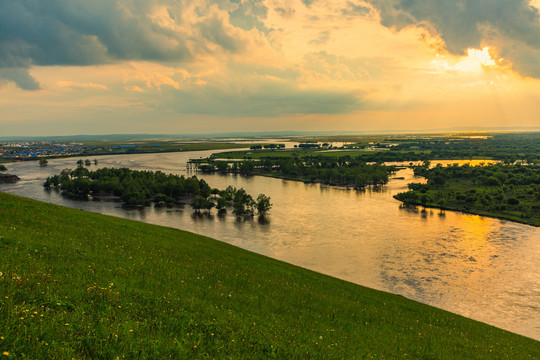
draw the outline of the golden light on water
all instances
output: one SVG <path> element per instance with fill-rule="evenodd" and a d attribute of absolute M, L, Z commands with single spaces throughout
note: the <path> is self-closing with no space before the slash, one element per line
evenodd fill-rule
<path fill-rule="evenodd" d="M 462 224 L 468 235 L 467 240 L 467 245 L 473 248 L 481 248 L 487 245 L 486 241 L 491 233 L 493 232 L 493 227 L 499 223 L 493 221 L 490 219 L 475 215 L 468 215 L 464 214 L 462 217 L 463 221 Z"/>

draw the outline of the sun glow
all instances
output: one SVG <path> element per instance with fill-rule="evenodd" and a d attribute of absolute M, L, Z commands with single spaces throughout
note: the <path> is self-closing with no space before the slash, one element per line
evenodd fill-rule
<path fill-rule="evenodd" d="M 482 65 L 487 66 L 495 66 L 496 64 L 495 60 L 491 58 L 491 56 L 489 52 L 490 47 L 485 47 L 482 50 L 478 49 L 468 49 L 467 53 L 469 57 L 478 59 Z"/>
<path fill-rule="evenodd" d="M 493 52 L 488 46 L 481 49 L 469 48 L 467 51 L 467 55 L 461 56 L 457 56 L 438 54 L 436 55 L 436 59 L 431 62 L 437 68 L 442 69 L 445 71 L 466 72 L 471 73 L 480 73 L 487 68 L 503 68 L 501 66 L 503 59 L 494 60 L 492 57 Z"/>

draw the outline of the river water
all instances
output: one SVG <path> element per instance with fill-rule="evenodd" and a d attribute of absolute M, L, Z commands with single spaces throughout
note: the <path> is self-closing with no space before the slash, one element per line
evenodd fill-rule
<path fill-rule="evenodd" d="M 36 161 L 7 164 L 9 171 L 23 179 L 16 184 L 0 184 L 0 190 L 47 202 L 181 229 L 205 235 L 255 252 L 369 287 L 397 294 L 540 340 L 540 228 L 489 218 L 446 211 L 403 208 L 392 196 L 406 189 L 408 182 L 419 181 L 409 169 L 399 171 L 395 176 L 406 178 L 393 180 L 379 191 L 368 190 L 364 192 L 264 177 L 245 177 L 237 175 L 200 175 L 213 187 L 224 188 L 229 185 L 245 189 L 255 197 L 260 193 L 270 196 L 273 207 L 267 221 L 239 220 L 231 214 L 219 216 L 213 211 L 207 216 L 195 216 L 190 207 L 160 208 L 149 207 L 142 210 L 126 210 L 116 202 L 96 201 L 81 202 L 64 198 L 55 191 L 44 191 L 42 184 L 46 177 L 58 173 L 65 168 L 74 168 L 79 158 L 51 159 L 47 167 L 39 167 Z M 99 163 L 89 167 L 127 167 L 140 170 L 155 170 L 182 175 L 192 175 L 186 168 L 186 162 L 191 158 L 208 157 L 213 151 L 101 156 L 95 157 Z"/>

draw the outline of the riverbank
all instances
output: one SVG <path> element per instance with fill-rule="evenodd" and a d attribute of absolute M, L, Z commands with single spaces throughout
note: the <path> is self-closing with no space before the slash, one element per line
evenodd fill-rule
<path fill-rule="evenodd" d="M 0 315 L 0 353 L 8 353 L 10 357 L 47 358 L 112 358 L 124 356 L 128 358 L 290 358 L 465 358 L 502 358 L 523 359 L 540 357 L 539 342 L 394 295 L 369 289 L 249 252 L 209 238 L 178 230 L 70 209 L 0 193 L 0 214 L 10 214 L 0 217 Z"/>
<path fill-rule="evenodd" d="M 27 156 L 21 157 L 0 158 L 0 163 L 4 163 L 22 161 L 35 161 L 41 158 L 52 159 L 99 156 L 110 155 L 125 155 L 163 153 L 198 151 L 215 150 L 238 149 L 251 146 L 253 144 L 243 144 L 216 142 L 194 143 L 159 143 L 157 147 L 154 142 L 148 143 L 137 143 L 137 145 L 131 145 L 111 143 L 91 142 L 92 146 L 99 145 L 101 150 L 97 150 L 85 151 L 72 154 L 55 154 Z"/>
<path fill-rule="evenodd" d="M 474 210 L 468 210 L 458 207 L 446 206 L 442 206 L 434 204 L 429 204 L 423 205 L 419 202 L 415 203 L 410 202 L 406 203 L 398 198 L 395 194 L 394 198 L 399 201 L 405 206 L 421 206 L 424 208 L 453 211 L 455 212 L 492 218 L 494 219 L 505 220 L 523 224 L 532 226 L 536 227 L 540 227 L 540 222 L 535 219 L 524 219 L 518 216 L 512 216 L 505 214 L 498 214 L 492 213 L 488 211 Z"/>

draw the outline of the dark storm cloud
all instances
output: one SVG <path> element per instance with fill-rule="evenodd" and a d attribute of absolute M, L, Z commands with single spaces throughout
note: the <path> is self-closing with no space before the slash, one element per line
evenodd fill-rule
<path fill-rule="evenodd" d="M 29 74 L 28 69 L 22 68 L 11 68 L 1 69 L 0 67 L 0 85 L 5 82 L 13 81 L 18 87 L 24 90 L 40 90 L 40 84 Z"/>
<path fill-rule="evenodd" d="M 63 65 L 81 66 L 103 64 L 126 60 L 142 60 L 162 62 L 180 62 L 194 58 L 194 51 L 207 50 L 210 42 L 229 52 L 241 51 L 244 47 L 241 41 L 228 34 L 221 19 L 207 15 L 208 7 L 186 9 L 190 2 L 173 0 L 0 0 L 0 68 L 6 69 L 1 76 L 5 80 L 22 79 L 23 70 L 12 70 L 34 66 Z M 162 26 L 150 16 L 158 5 L 169 7 L 168 19 L 180 27 Z M 182 13 L 191 10 L 190 17 L 202 17 L 194 23 L 182 29 Z M 219 4 L 220 8 L 228 6 L 232 8 L 239 5 L 226 1 Z M 18 85 L 24 82 L 19 80 Z"/>
<path fill-rule="evenodd" d="M 100 64 L 117 60 L 134 60 L 139 59 L 168 61 L 188 58 L 191 54 L 186 47 L 183 35 L 158 26 L 148 17 L 152 1 L 111 1 L 99 0 L 95 1 L 77 0 L 1 0 L 0 5 L 0 66 L 5 67 L 39 65 L 85 65 Z"/>
<path fill-rule="evenodd" d="M 447 50 L 455 54 L 464 54 L 469 47 L 479 48 L 484 45 L 497 47 L 501 56 L 506 58 L 512 62 L 514 69 L 523 75 L 540 78 L 540 17 L 537 9 L 531 6 L 527 0 L 464 0 L 458 1 L 436 0 L 368 0 L 380 12 L 382 24 L 393 29 L 398 30 L 411 25 L 428 27 L 435 30 L 445 42 Z"/>

